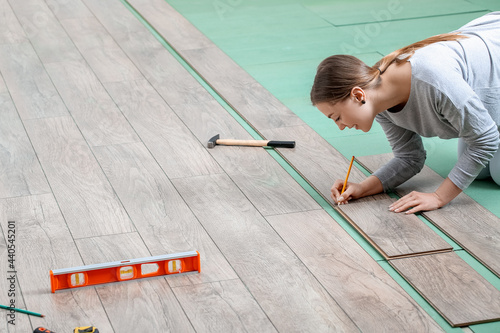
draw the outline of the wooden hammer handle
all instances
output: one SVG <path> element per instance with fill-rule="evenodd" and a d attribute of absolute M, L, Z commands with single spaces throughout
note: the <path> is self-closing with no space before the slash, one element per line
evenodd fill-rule
<path fill-rule="evenodd" d="M 253 146 L 260 147 L 267 146 L 269 140 L 245 140 L 225 139 L 217 139 L 216 142 L 217 144 L 228 145 L 249 146 Z"/>
<path fill-rule="evenodd" d="M 264 140 L 245 140 L 223 139 L 217 139 L 216 142 L 218 144 L 227 145 L 250 146 L 255 146 L 260 147 L 267 146 L 281 148 L 295 148 L 295 141 L 286 141 Z"/>

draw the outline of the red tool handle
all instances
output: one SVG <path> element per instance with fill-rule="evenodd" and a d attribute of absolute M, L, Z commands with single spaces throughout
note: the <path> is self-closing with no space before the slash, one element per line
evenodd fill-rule
<path fill-rule="evenodd" d="M 55 333 L 55 332 L 42 327 L 38 327 L 32 332 L 35 333 Z"/>

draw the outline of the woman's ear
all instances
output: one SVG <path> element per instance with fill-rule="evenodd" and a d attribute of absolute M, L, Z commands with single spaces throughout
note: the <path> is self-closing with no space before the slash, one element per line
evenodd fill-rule
<path fill-rule="evenodd" d="M 351 95 L 354 100 L 363 104 L 367 103 L 366 102 L 366 95 L 363 89 L 359 87 L 353 87 L 351 91 Z"/>

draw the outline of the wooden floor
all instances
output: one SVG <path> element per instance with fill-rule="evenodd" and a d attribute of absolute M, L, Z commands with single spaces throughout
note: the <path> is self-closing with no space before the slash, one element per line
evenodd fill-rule
<path fill-rule="evenodd" d="M 344 176 L 348 161 L 163 0 L 134 0 L 127 3 L 117 0 L 0 0 L 0 230 L 4 233 L 0 240 L 0 302 L 44 314 L 45 319 L 17 313 L 14 318 L 0 316 L 0 332 L 29 332 L 40 325 L 57 332 L 68 332 L 77 326 L 94 325 L 102 332 L 419 332 L 462 331 L 458 326 L 479 330 L 500 318 L 500 294 L 498 287 L 497 217 L 491 214 L 490 231 L 467 242 L 466 233 L 445 216 L 444 232 L 465 248 L 447 242 L 417 217 L 385 224 L 386 213 L 379 208 L 392 200 L 385 194 L 335 212 L 327 195 L 333 179 Z M 201 252 L 202 273 L 148 279 L 50 293 L 49 270 L 187 251 Z M 298 147 L 273 154 L 262 148 L 216 146 L 208 150 L 206 141 L 215 134 L 230 138 L 251 139 L 253 135 L 226 109 L 228 104 L 263 138 L 297 140 Z M 483 277 L 456 254 L 466 251 L 493 272 Z M 297 180 L 301 176 L 317 194 L 313 195 Z M 300 176 L 288 172 L 279 162 L 289 163 Z M 356 168 L 350 178 L 360 180 L 365 175 Z M 373 225 L 366 223 L 366 213 L 377 217 Z"/>

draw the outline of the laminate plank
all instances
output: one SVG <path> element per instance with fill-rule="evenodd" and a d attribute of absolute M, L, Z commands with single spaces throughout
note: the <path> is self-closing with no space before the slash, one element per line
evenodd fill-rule
<path fill-rule="evenodd" d="M 81 60 L 81 56 L 71 40 L 67 35 L 51 10 L 43 0 L 25 0 L 21 1 L 13 0 L 8 0 L 23 29 L 25 34 L 29 39 L 41 60 L 44 64 L 52 62 L 76 60 Z"/>
<path fill-rule="evenodd" d="M 190 75 L 186 75 L 186 70 L 178 62 L 165 48 L 124 5 L 116 1 L 103 2 L 98 0 L 84 0 L 85 4 L 89 7 L 108 32 L 142 73 L 147 80 L 153 84 L 155 88 L 163 91 L 162 95 L 169 104 L 198 103 L 214 100 L 209 94 L 199 92 L 204 90 L 196 79 Z"/>
<path fill-rule="evenodd" d="M 478 273 L 474 270 L 454 252 L 443 253 L 392 260 L 388 262 L 439 312 L 453 327 L 464 326 L 492 321 L 500 319 L 500 292 Z"/>
<path fill-rule="evenodd" d="M 16 267 L 18 280 L 27 309 L 44 314 L 44 318 L 29 316 L 33 328 L 43 326 L 61 332 L 68 332 L 85 323 L 91 323 L 103 331 L 109 332 L 113 331 L 100 300 L 94 288 L 88 288 L 59 292 L 52 294 L 50 290 L 49 270 L 54 269 L 78 266 L 83 264 L 70 232 L 55 200 L 52 194 L 41 194 L 0 200 L 0 221 L 15 221 L 16 235 Z M 5 229 L 2 224 L 5 238 L 7 236 Z"/>
<path fill-rule="evenodd" d="M 140 30 L 129 35 L 124 36 L 120 38 L 121 32 L 110 32 L 134 63 L 138 67 L 145 77 L 157 90 L 161 92 L 162 97 L 171 105 L 188 104 L 201 104 L 207 102 L 212 101 L 213 97 L 207 93 L 205 88 L 201 87 L 199 82 L 191 75 L 186 75 L 187 71 L 165 48 L 143 25 Z M 127 21 L 136 20 L 129 11 L 124 18 L 128 18 Z M 106 17 L 100 17 L 101 13 L 96 13 L 101 21 Z M 108 21 L 102 23 L 107 27 Z M 95 0 L 84 0 L 87 1 L 97 1 Z"/>
<path fill-rule="evenodd" d="M 22 119 L 28 119 L 61 116 L 69 115 L 66 107 L 60 97 L 38 56 L 29 42 L 19 43 L 21 44 L 0 45 L 0 69 L 9 88 L 10 93 L 18 111 Z"/>
<path fill-rule="evenodd" d="M 93 17 L 93 15 L 81 0 L 45 0 L 46 3 L 53 13 L 53 14 L 59 18 L 59 20 L 65 19 L 84 18 Z"/>
<path fill-rule="evenodd" d="M 28 40 L 24 34 L 23 30 L 8 1 L 6 0 L 0 0 L 0 44 L 13 44 L 27 42 Z"/>
<path fill-rule="evenodd" d="M 79 238 L 135 231 L 134 227 L 118 199 L 72 119 L 68 117 L 59 117 L 24 121 L 26 128 L 53 192 L 74 238 Z"/>
<path fill-rule="evenodd" d="M 384 269 L 364 251 L 362 247 L 354 243 L 350 235 L 324 211 L 308 211 L 310 212 L 297 213 L 267 217 L 267 220 L 318 280 L 352 319 L 362 332 L 432 332 L 443 331 L 434 321 L 392 278 Z"/>
<path fill-rule="evenodd" d="M 131 331 L 150 332 L 157 332 L 160 328 L 168 332 L 194 332 L 193 328 L 168 284 L 164 278 L 150 278 L 138 280 L 99 285 L 95 288 L 104 307 L 115 332 L 127 332 Z M 76 244 L 86 264 L 95 264 L 130 259 L 147 257 L 151 256 L 150 252 L 146 247 L 139 233 L 127 233 L 123 234 L 95 237 L 76 240 Z"/>
<path fill-rule="evenodd" d="M 106 1 L 104 2 L 96 0 L 79 0 L 83 2 L 84 4 L 103 25 L 114 38 L 117 42 L 125 40 L 139 32 L 144 30 L 144 26 L 138 19 L 134 17 L 130 10 L 123 5 L 120 1 Z M 78 0 L 67 0 L 73 2 Z M 133 16 L 134 20 L 130 20 Z M 64 0 L 56 0 L 59 1 L 66 1 Z"/>
<path fill-rule="evenodd" d="M 116 2 L 104 2 L 97 0 L 84 0 L 86 4 L 94 13 L 103 26 L 145 77 L 157 89 L 163 91 L 162 96 L 169 104 L 196 103 L 201 103 L 214 100 L 192 75 L 186 75 L 187 71 L 143 25 L 132 14 L 123 4 Z"/>
<path fill-rule="evenodd" d="M 61 23 L 90 66 L 99 78 L 102 83 L 108 82 L 127 81 L 142 79 L 143 76 L 132 62 L 95 17 L 92 16 L 83 18 L 62 20 Z M 66 3 L 71 3 L 66 0 Z"/>
<path fill-rule="evenodd" d="M 274 231 L 231 180 L 226 175 L 213 175 L 172 180 L 174 184 L 202 224 L 223 253 L 278 331 L 323 331 L 327 330 L 350 331 L 358 331 L 358 329 L 283 241 Z"/>
<path fill-rule="evenodd" d="M 242 282 L 239 280 L 224 281 L 191 286 L 173 288 L 174 293 L 186 312 L 192 323 L 196 331 L 201 332 L 277 332 L 257 303 L 249 293 Z"/>
<path fill-rule="evenodd" d="M 359 231 L 387 258 L 391 258 L 422 254 L 428 252 L 436 252 L 451 251 L 452 247 L 415 215 L 396 214 L 388 210 L 389 205 L 397 200 L 391 198 L 382 200 L 359 202 L 353 202 L 346 205 L 337 206 L 338 208 L 349 221 L 356 226 Z"/>
<path fill-rule="evenodd" d="M 152 2 L 139 0 L 141 1 L 129 1 L 130 4 L 137 10 L 155 27 L 159 21 L 165 29 L 161 32 L 171 31 L 170 32 L 176 31 L 175 35 L 171 33 L 167 36 L 170 37 L 169 42 L 176 45 L 182 44 L 182 50 L 203 48 L 212 45 L 212 43 L 203 33 L 196 29 L 194 27 L 187 19 L 180 15 L 168 3 L 159 1 Z M 167 22 L 162 22 L 168 17 Z"/>
<path fill-rule="evenodd" d="M 452 202 L 438 210 L 425 212 L 421 214 L 454 240 L 462 247 L 491 270 L 495 274 L 500 277 L 500 219 L 464 193 L 460 193 Z M 424 192 L 434 191 L 444 179 L 425 165 L 424 169 L 417 175 L 395 189 L 396 193 L 402 196 L 414 190 Z M 374 171 L 387 162 L 392 158 L 392 154 L 358 157 L 357 160 L 369 170 Z"/>
<path fill-rule="evenodd" d="M 65 61 L 45 64 L 46 69 L 58 90 L 81 131 L 88 142 L 92 146 L 126 143 L 140 141 L 135 132 L 106 91 L 87 63 L 80 61 Z"/>
<path fill-rule="evenodd" d="M 136 80 L 138 81 L 107 83 L 106 87 L 116 103 L 170 179 L 193 176 L 222 173 L 222 169 L 191 131 L 171 109 L 167 103 L 159 96 L 157 91 L 145 80 Z"/>
<path fill-rule="evenodd" d="M 8 92 L 1 92 L 5 90 L 0 87 L 0 170 L 0 198 L 12 197 L 36 194 L 50 193 L 51 191 L 36 155 L 21 121 Z M 4 85 L 0 75 L 0 85 Z"/>
<path fill-rule="evenodd" d="M 200 252 L 203 269 L 203 274 L 178 275 L 168 276 L 167 279 L 172 287 L 177 286 L 204 283 L 216 281 L 235 279 L 237 276 L 208 234 L 203 228 L 150 153 L 143 144 L 133 143 L 133 144 L 97 147 L 93 150 L 106 175 L 130 216 L 147 247 L 153 256 L 195 250 Z"/>

